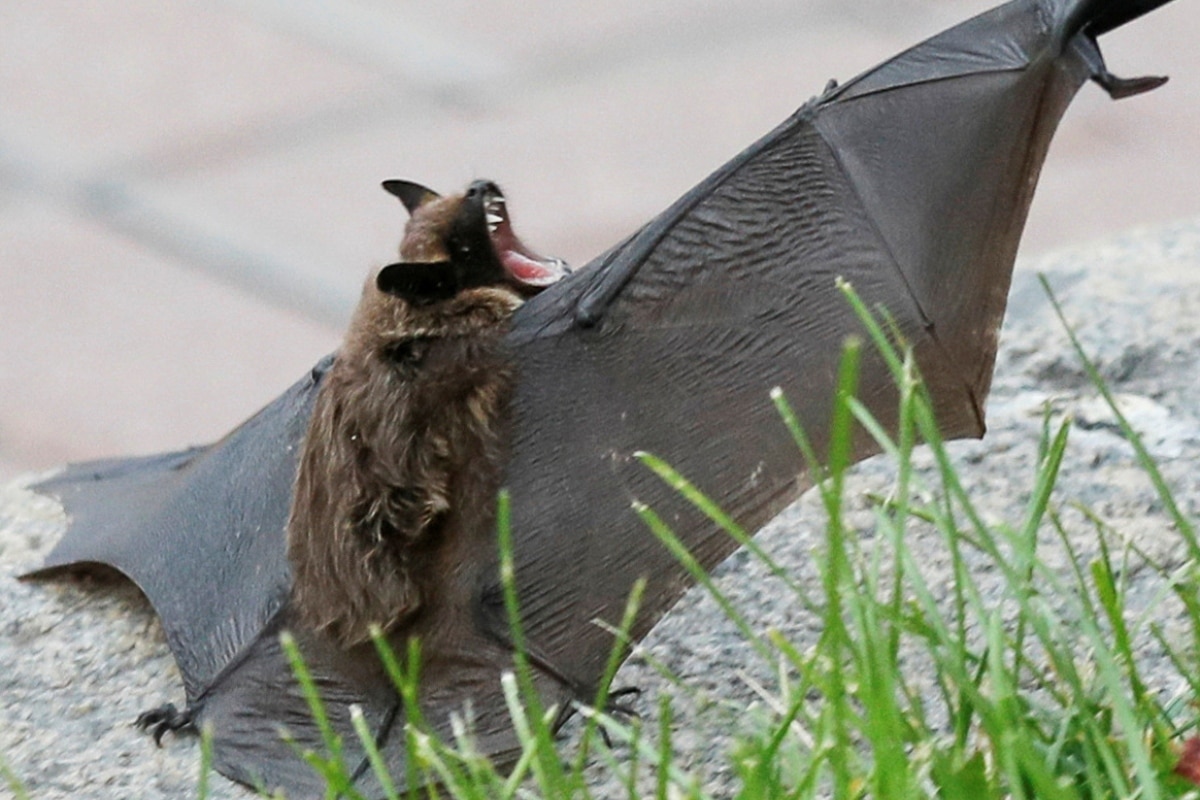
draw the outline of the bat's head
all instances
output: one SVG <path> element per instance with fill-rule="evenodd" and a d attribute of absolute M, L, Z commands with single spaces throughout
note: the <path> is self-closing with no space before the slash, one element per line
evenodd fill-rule
<path fill-rule="evenodd" d="M 513 230 L 504 196 L 497 185 L 489 181 L 475 181 L 461 194 L 442 196 L 421 185 L 401 180 L 390 180 L 383 183 L 385 190 L 399 198 L 411 215 L 400 248 L 400 262 L 383 267 L 376 277 L 376 286 L 381 292 L 404 299 L 412 306 L 423 306 L 452 298 L 466 290 L 483 287 L 504 288 L 524 297 L 533 295 L 562 278 L 568 272 L 563 260 L 541 257 L 524 245 Z"/>

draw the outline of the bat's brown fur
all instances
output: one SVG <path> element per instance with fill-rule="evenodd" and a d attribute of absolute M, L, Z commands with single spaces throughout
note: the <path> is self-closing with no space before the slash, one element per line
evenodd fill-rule
<path fill-rule="evenodd" d="M 522 301 L 516 292 L 500 285 L 466 289 L 446 301 L 416 307 L 379 290 L 369 279 L 340 351 L 317 396 L 300 461 L 288 531 L 289 556 L 294 572 L 292 607 L 301 625 L 325 632 L 346 648 L 367 640 L 371 623 L 390 630 L 412 621 L 429 599 L 439 554 L 466 517 L 492 513 L 513 374 L 501 344 L 509 318 Z M 427 262 L 447 258 L 444 238 L 462 197 L 432 199 L 412 215 L 401 248 L 401 260 Z"/>

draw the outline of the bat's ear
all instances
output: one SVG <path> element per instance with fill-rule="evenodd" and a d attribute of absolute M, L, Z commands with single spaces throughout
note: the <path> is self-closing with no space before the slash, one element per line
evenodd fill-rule
<path fill-rule="evenodd" d="M 376 286 L 382 292 L 400 298 L 413 305 L 421 306 L 449 299 L 460 290 L 453 266 L 448 262 L 399 262 L 387 266 L 381 269 L 376 278 Z"/>
<path fill-rule="evenodd" d="M 430 189 L 414 182 L 396 179 L 383 181 L 382 186 L 386 191 L 400 199 L 411 216 L 418 208 L 424 204 L 440 197 L 437 193 Z"/>

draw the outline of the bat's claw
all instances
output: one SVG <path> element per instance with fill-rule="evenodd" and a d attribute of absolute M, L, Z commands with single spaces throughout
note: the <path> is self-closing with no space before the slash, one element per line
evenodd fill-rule
<path fill-rule="evenodd" d="M 1082 54 L 1091 71 L 1091 79 L 1100 86 L 1115 100 L 1123 99 L 1156 89 L 1167 82 L 1167 78 L 1160 76 L 1150 76 L 1131 78 L 1120 78 L 1109 71 L 1097 43 L 1093 37 L 1088 40 L 1090 46 Z"/>
<path fill-rule="evenodd" d="M 628 698 L 640 696 L 642 692 L 641 687 L 629 686 L 614 690 L 609 693 L 604 711 L 611 716 L 620 717 L 627 719 L 641 719 L 640 715 L 632 705 L 632 701 Z M 607 748 L 613 749 L 613 744 L 608 732 L 604 727 L 600 727 L 600 734 Z"/>
<path fill-rule="evenodd" d="M 611 691 L 608 696 L 605 711 L 610 714 L 627 718 L 640 719 L 640 715 L 633 706 L 630 698 L 636 698 L 642 694 L 642 688 L 635 686 L 628 686 Z"/>
<path fill-rule="evenodd" d="M 1128 79 L 1118 77 L 1106 71 L 1098 75 L 1093 76 L 1093 80 L 1103 88 L 1114 99 L 1122 99 L 1140 94 L 1158 88 L 1167 82 L 1167 78 L 1162 76 L 1148 76 Z"/>
<path fill-rule="evenodd" d="M 161 741 L 166 732 L 195 731 L 193 708 L 187 708 L 182 712 L 178 711 L 174 704 L 168 703 L 154 709 L 141 713 L 135 721 L 135 726 L 143 731 L 151 731 L 156 745 L 161 748 Z"/>

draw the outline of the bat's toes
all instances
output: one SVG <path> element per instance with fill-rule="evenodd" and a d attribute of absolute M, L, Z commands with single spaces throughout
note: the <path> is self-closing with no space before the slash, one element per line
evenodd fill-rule
<path fill-rule="evenodd" d="M 607 699 L 606 712 L 615 715 L 627 718 L 640 719 L 640 715 L 634 707 L 632 698 L 640 697 L 642 689 L 636 686 L 629 686 L 617 689 L 610 692 Z"/>
<path fill-rule="evenodd" d="M 640 715 L 634 707 L 630 699 L 641 695 L 642 691 L 640 687 L 630 686 L 612 690 L 608 695 L 604 710 L 609 716 L 622 718 L 627 721 L 633 719 L 641 719 Z M 607 729 L 601 726 L 599 731 L 603 741 L 609 749 L 613 749 L 613 743 Z"/>
<path fill-rule="evenodd" d="M 178 711 L 174 704 L 168 703 L 154 709 L 141 713 L 135 721 L 135 726 L 141 730 L 151 732 L 156 745 L 161 747 L 161 741 L 166 732 L 194 731 L 194 710 L 188 707 L 182 712 Z"/>

